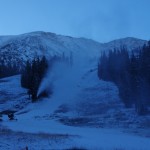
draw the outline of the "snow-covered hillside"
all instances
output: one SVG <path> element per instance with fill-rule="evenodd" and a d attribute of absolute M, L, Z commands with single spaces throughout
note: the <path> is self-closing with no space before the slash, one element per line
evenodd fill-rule
<path fill-rule="evenodd" d="M 32 59 L 33 57 L 45 55 L 45 56 L 49 57 L 57 55 L 57 56 L 61 56 L 64 54 L 65 56 L 69 56 L 71 52 L 74 53 L 85 53 L 89 55 L 96 56 L 98 55 L 100 43 L 90 40 L 81 38 L 81 39 L 63 36 L 57 35 L 52 33 L 40 32 L 33 32 L 35 33 L 30 33 L 16 36 L 6 37 L 0 37 L 0 49 L 1 59 L 5 59 L 6 62 L 9 61 L 20 63 L 21 61 L 21 63 L 29 59 Z"/>
<path fill-rule="evenodd" d="M 46 149 L 89 149 L 116 150 L 114 149 L 129 150 L 149 150 L 150 143 L 148 138 L 145 136 L 149 136 L 147 129 L 143 129 L 146 133 L 143 134 L 143 137 L 138 136 L 135 134 L 140 134 L 140 126 L 136 129 L 137 123 L 141 120 L 142 124 L 150 118 L 143 118 L 141 119 L 137 116 L 129 114 L 130 113 L 125 114 L 125 110 L 119 100 L 118 95 L 118 91 L 116 87 L 111 83 L 103 81 L 99 81 L 94 71 L 87 70 L 86 74 L 77 80 L 73 86 L 77 86 L 78 91 L 74 92 L 70 91 L 72 95 L 71 97 L 66 95 L 52 96 L 54 97 L 48 99 L 44 99 L 39 102 L 35 103 L 30 103 L 19 109 L 15 108 L 11 101 L 4 102 L 6 105 L 0 109 L 5 109 L 16 110 L 15 117 L 18 120 L 10 121 L 7 116 L 8 115 L 3 114 L 2 119 L 4 120 L 0 124 L 0 148 L 5 149 L 12 149 L 19 150 L 25 148 L 27 145 L 29 149 L 37 150 Z M 14 96 L 13 101 L 14 103 L 19 102 L 18 96 L 19 94 L 22 102 L 27 102 L 28 95 L 25 95 L 24 91 L 18 83 L 19 81 L 19 76 L 15 76 L 10 78 L 6 78 L 0 81 L 5 81 L 7 85 L 0 88 L 6 93 L 9 84 L 13 84 L 15 87 L 15 89 L 11 89 L 8 93 L 9 98 Z M 124 124 L 124 131 L 120 127 Z M 125 132 L 129 128 L 131 133 Z M 72 85 L 68 87 L 72 91 Z M 60 91 L 56 91 L 56 94 L 60 94 Z M 138 119 L 135 122 L 132 120 L 136 118 Z"/>
<path fill-rule="evenodd" d="M 142 134 L 137 132 L 137 129 L 145 127 L 143 131 L 146 131 L 150 118 L 146 117 L 140 118 L 135 114 L 133 109 L 127 110 L 119 99 L 117 87 L 112 83 L 99 80 L 97 74 L 97 58 L 99 58 L 100 52 L 104 50 L 108 50 L 119 47 L 123 45 L 127 46 L 130 50 L 143 45 L 146 41 L 136 39 L 132 38 L 122 39 L 108 43 L 99 43 L 92 40 L 81 38 L 75 38 L 42 32 L 35 32 L 16 36 L 0 37 L 0 50 L 1 60 L 5 60 L 6 64 L 9 61 L 13 63 L 22 64 L 28 59 L 32 59 L 33 57 L 45 55 L 48 58 L 56 55 L 60 56 L 64 55 L 69 56 L 73 53 L 73 63 L 71 66 L 61 63 L 55 64 L 50 71 L 47 72 L 39 88 L 39 94 L 42 90 L 49 89 L 52 84 L 53 90 L 51 97 L 42 99 L 36 103 L 31 103 L 25 89 L 22 89 L 20 85 L 20 75 L 6 78 L 0 80 L 0 100 L 1 104 L 0 109 L 0 131 L 1 135 L 0 140 L 0 148 L 5 149 L 21 149 L 27 146 L 31 149 L 68 149 L 75 147 L 79 148 L 112 150 L 116 149 L 131 150 L 148 150 L 150 146 L 149 139 L 144 136 L 149 136 L 149 133 L 142 135 L 145 137 L 138 137 L 127 133 L 123 133 L 123 130 L 131 129 L 130 133 L 136 130 L 136 134 Z M 10 121 L 7 115 L 10 112 L 14 112 L 16 120 Z M 13 140 L 12 137 L 16 137 Z"/>
<path fill-rule="evenodd" d="M 110 42 L 103 44 L 106 46 L 103 46 L 107 48 L 105 49 L 109 48 L 108 49 L 112 47 L 113 48 L 120 48 L 121 46 L 125 46 L 130 50 L 135 50 L 135 49 L 140 47 L 144 45 L 146 42 L 145 40 L 138 39 L 136 38 L 128 37 L 126 38 L 114 40 Z"/>
<path fill-rule="evenodd" d="M 22 35 L 10 36 L 1 36 L 0 39 L 0 53 L 1 57 L 0 60 L 4 60 L 4 62 L 11 62 L 19 64 L 24 64 L 25 61 L 29 59 L 29 60 L 33 58 L 33 57 L 45 55 L 49 58 L 49 57 L 57 55 L 57 56 L 61 56 L 64 54 L 65 56 L 69 56 L 71 52 L 73 55 L 77 54 L 85 54 L 90 57 L 94 58 L 99 56 L 101 51 L 106 50 L 114 49 L 115 47 L 118 48 L 123 45 L 127 46 L 130 49 L 135 49 L 135 48 L 143 45 L 146 41 L 134 38 L 128 38 L 116 40 L 108 43 L 100 43 L 89 39 L 81 38 L 75 38 L 67 36 L 57 35 L 53 33 L 46 32 L 42 32 L 38 31 L 40 32 L 35 32 L 23 34 Z"/>

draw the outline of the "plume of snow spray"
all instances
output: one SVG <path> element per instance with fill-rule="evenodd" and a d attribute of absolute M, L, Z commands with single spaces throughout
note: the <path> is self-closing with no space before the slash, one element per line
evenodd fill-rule
<path fill-rule="evenodd" d="M 77 100 L 76 97 L 77 94 L 80 90 L 79 85 L 82 77 L 85 71 L 85 65 L 87 65 L 87 58 L 80 55 L 81 56 L 76 56 L 74 59 L 73 65 L 71 66 L 70 66 L 65 63 L 58 63 L 60 62 L 55 63 L 51 70 L 49 69 L 44 79 L 43 80 L 38 92 L 38 95 L 45 90 L 49 90 L 52 88 L 53 93 L 50 99 L 50 105 L 51 109 L 55 110 L 59 105 L 66 103 L 74 102 Z"/>

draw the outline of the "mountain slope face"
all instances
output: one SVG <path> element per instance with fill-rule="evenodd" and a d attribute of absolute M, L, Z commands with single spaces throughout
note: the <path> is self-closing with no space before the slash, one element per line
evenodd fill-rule
<path fill-rule="evenodd" d="M 3 63 L 7 64 L 7 62 L 15 63 L 20 65 L 24 64 L 26 60 L 31 60 L 34 58 L 33 57 L 46 55 L 45 56 L 47 57 L 60 56 L 64 55 L 69 57 L 71 54 L 79 56 L 83 55 L 82 56 L 94 58 L 98 58 L 101 52 L 101 51 L 106 50 L 106 51 L 111 49 L 118 48 L 123 45 L 127 46 L 130 50 L 134 50 L 134 49 L 143 45 L 146 41 L 134 38 L 128 38 L 116 40 L 108 43 L 100 43 L 89 39 L 81 38 L 75 38 L 67 36 L 57 35 L 53 33 L 43 32 L 38 31 L 40 32 L 35 32 L 14 36 L 0 36 L 0 62 L 5 62 Z"/>
<path fill-rule="evenodd" d="M 105 49 L 114 48 L 118 49 L 119 48 L 122 46 L 124 46 L 128 48 L 130 50 L 134 50 L 142 46 L 147 43 L 147 41 L 135 38 L 129 37 L 126 38 L 114 40 L 110 42 L 104 44 Z"/>

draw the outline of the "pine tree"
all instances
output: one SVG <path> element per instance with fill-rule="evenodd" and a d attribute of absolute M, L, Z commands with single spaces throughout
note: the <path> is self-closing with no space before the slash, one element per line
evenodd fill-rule
<path fill-rule="evenodd" d="M 26 65 L 23 72 L 21 76 L 21 83 L 22 87 L 27 88 L 28 90 L 29 98 L 30 96 L 31 94 L 32 102 L 34 102 L 38 99 L 37 94 L 39 87 L 45 74 L 47 69 L 48 69 L 48 65 L 47 61 L 45 57 L 41 57 L 43 58 L 41 59 L 37 57 L 38 58 L 32 59 L 34 60 L 30 63 L 28 60 L 26 63 Z"/>

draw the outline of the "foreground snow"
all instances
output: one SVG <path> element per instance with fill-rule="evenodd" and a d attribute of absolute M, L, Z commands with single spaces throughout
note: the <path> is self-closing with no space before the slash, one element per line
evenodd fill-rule
<path fill-rule="evenodd" d="M 8 132 L 8 135 L 2 135 L 0 139 L 1 139 L 1 142 L 6 143 L 11 146 L 12 145 L 17 149 L 22 146 L 23 148 L 26 144 L 31 149 L 59 149 L 75 147 L 79 147 L 90 149 L 113 149 L 138 150 L 148 150 L 150 146 L 150 142 L 148 138 L 144 138 L 135 136 L 133 135 L 129 135 L 118 130 L 108 129 L 85 128 L 84 128 L 64 126 L 54 121 L 42 121 L 42 123 L 39 123 L 39 121 L 34 121 L 34 125 L 31 121 L 32 125 L 32 131 L 27 126 L 31 125 L 30 123 L 25 125 L 23 124 L 28 122 L 27 121 L 25 122 L 19 122 L 19 126 L 13 123 L 8 125 L 8 126 L 14 130 L 22 130 L 26 133 L 17 133 L 12 134 Z M 44 134 L 45 135 L 50 138 L 44 138 Z M 26 132 L 33 132 L 31 134 L 27 133 Z M 22 142 L 21 143 L 17 141 L 17 139 Z M 32 134 L 34 131 L 37 134 Z"/>
<path fill-rule="evenodd" d="M 149 138 L 139 137 L 137 136 L 124 133 L 118 129 L 109 129 L 105 128 L 105 129 L 98 128 L 76 127 L 74 127 L 63 125 L 55 120 L 46 120 L 42 119 L 39 120 L 34 118 L 26 119 L 22 119 L 18 117 L 18 121 L 16 122 L 6 122 L 3 124 L 14 131 L 20 131 L 26 133 L 35 133 L 33 134 L 28 134 L 26 135 L 30 138 L 28 139 L 27 136 L 24 142 L 26 142 L 21 144 L 26 144 L 30 147 L 33 148 L 32 143 L 34 144 L 39 142 L 38 140 L 32 142 L 30 141 L 29 143 L 29 139 L 34 138 L 34 134 L 38 137 L 43 134 L 47 134 L 47 136 L 53 135 L 57 136 L 59 145 L 56 145 L 56 144 L 52 137 L 47 140 L 52 141 L 53 144 L 49 145 L 45 144 L 48 142 L 43 137 L 42 141 L 43 143 L 40 142 L 40 147 L 39 149 L 44 148 L 46 145 L 49 148 L 55 149 L 60 148 L 67 148 L 75 146 L 78 147 L 83 147 L 89 149 L 101 149 L 99 148 L 108 149 L 113 149 L 117 148 L 131 150 L 148 150 L 150 146 L 150 142 Z M 10 145 L 16 141 L 12 140 Z M 64 144 L 61 144 L 62 139 L 63 141 L 64 139 Z M 65 139 L 65 135 L 69 136 Z M 59 137 L 59 136 L 56 135 L 64 135 Z M 8 131 L 8 137 L 10 136 Z M 18 133 L 18 138 L 20 138 L 19 135 Z M 9 141 L 5 141 L 8 142 L 9 145 Z M 17 144 L 16 149 L 18 146 Z"/>
<path fill-rule="evenodd" d="M 150 142 L 149 138 L 137 136 L 132 134 L 124 133 L 121 129 L 103 128 L 98 127 L 74 126 L 69 126 L 61 123 L 59 120 L 65 116 L 76 117 L 74 116 L 81 115 L 74 111 L 70 111 L 64 114 L 56 114 L 60 116 L 54 116 L 52 109 L 54 104 L 50 99 L 46 99 L 37 103 L 28 105 L 24 108 L 21 108 L 16 114 L 17 121 L 9 121 L 6 115 L 3 115 L 3 119 L 4 121 L 0 123 L 1 127 L 0 134 L 1 132 L 0 141 L 0 149 L 12 149 L 19 150 L 27 146 L 31 149 L 35 150 L 48 149 L 70 149 L 74 147 L 79 148 L 94 149 L 115 150 L 113 149 L 134 150 L 149 150 Z M 98 83 L 93 71 L 90 75 L 86 75 L 85 79 L 81 81 L 79 87 L 82 92 L 78 92 L 80 100 L 84 97 L 85 99 L 89 98 L 93 99 L 93 102 L 98 102 L 98 97 L 102 99 L 108 95 L 108 93 L 105 93 L 103 89 L 107 87 L 107 89 L 110 88 L 109 94 L 111 95 L 112 99 L 105 100 L 103 103 L 113 102 L 118 101 L 117 94 L 117 89 L 111 84 L 100 81 L 101 86 L 95 85 Z M 5 85 L 0 89 L 4 91 L 8 89 L 7 85 L 13 82 L 14 91 L 18 91 L 18 93 L 25 93 L 25 90 L 20 88 L 20 85 L 18 84 L 19 76 L 15 76 L 10 78 L 9 77 Z M 7 110 L 11 106 L 7 100 L 6 105 L 5 104 Z M 93 90 L 92 91 L 92 87 L 100 90 L 99 94 Z M 14 98 L 14 102 L 18 102 L 18 97 Z M 24 99 L 28 98 L 26 95 L 22 94 Z M 87 85 L 87 80 L 93 81 Z M 14 93 L 9 92 L 9 95 L 14 95 Z M 1 107 L 1 112 L 5 108 Z M 72 107 L 73 110 L 77 107 Z M 63 103 L 65 101 L 58 101 Z M 55 109 L 58 105 L 55 105 Z M 88 92 L 89 88 L 91 88 Z"/>

